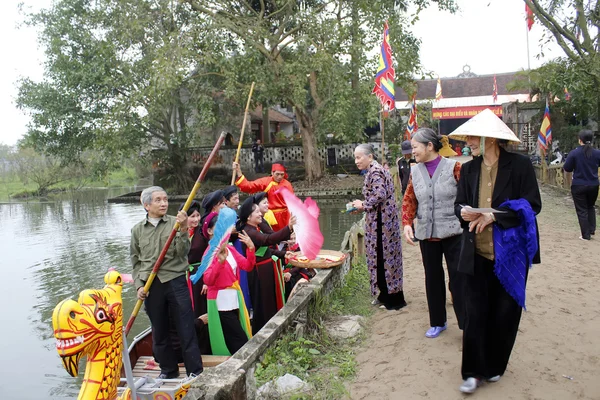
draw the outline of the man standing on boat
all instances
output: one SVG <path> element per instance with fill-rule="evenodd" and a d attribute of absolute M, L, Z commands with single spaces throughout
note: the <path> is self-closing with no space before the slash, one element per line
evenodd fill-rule
<path fill-rule="evenodd" d="M 161 187 L 153 186 L 142 191 L 140 200 L 148 215 L 133 227 L 131 236 L 130 253 L 133 270 L 133 276 L 138 299 L 143 300 L 152 327 L 153 345 L 153 353 L 161 368 L 159 379 L 175 379 L 179 377 L 178 356 L 174 350 L 169 336 L 170 326 L 170 319 L 174 322 L 181 345 L 181 349 L 187 374 L 199 375 L 203 370 L 202 361 L 195 333 L 194 316 L 185 276 L 188 265 L 187 257 L 190 246 L 186 212 L 180 211 L 176 217 L 167 215 L 168 203 L 167 193 Z M 177 221 L 180 225 L 179 230 L 172 242 L 169 249 L 148 293 L 144 293 L 144 286 L 158 257 Z"/>
<path fill-rule="evenodd" d="M 291 184 L 287 179 L 288 177 L 283 163 L 276 163 L 272 164 L 271 176 L 265 177 L 252 181 L 246 179 L 242 172 L 239 164 L 234 162 L 232 167 L 236 173 L 237 179 L 235 183 L 242 192 L 253 194 L 262 191 L 266 193 L 269 205 L 269 209 L 273 211 L 277 223 L 271 227 L 275 231 L 285 228 L 288 224 L 290 218 L 290 214 L 284 199 L 278 192 L 282 187 L 286 187 L 290 192 L 295 193 Z"/>

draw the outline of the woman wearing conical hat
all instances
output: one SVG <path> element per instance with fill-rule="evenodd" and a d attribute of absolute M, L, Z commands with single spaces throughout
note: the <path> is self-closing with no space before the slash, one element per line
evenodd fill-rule
<path fill-rule="evenodd" d="M 455 212 L 463 226 L 462 248 L 458 271 L 463 273 L 465 312 L 465 324 L 463 333 L 462 372 L 463 383 L 459 389 L 465 393 L 473 393 L 484 381 L 497 382 L 505 372 L 517 334 L 522 310 L 525 306 L 525 288 L 529 269 L 532 263 L 540 263 L 538 234 L 536 216 L 541 210 L 541 198 L 533 166 L 528 157 L 507 151 L 499 145 L 507 141 L 520 142 L 513 132 L 490 110 L 486 109 L 458 128 L 449 137 L 466 141 L 474 156 L 473 160 L 464 164 L 461 169 L 455 205 Z"/>

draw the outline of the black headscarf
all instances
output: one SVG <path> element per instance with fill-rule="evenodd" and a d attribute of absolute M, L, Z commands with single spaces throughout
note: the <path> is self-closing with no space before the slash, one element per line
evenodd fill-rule
<path fill-rule="evenodd" d="M 258 205 L 262 200 L 266 198 L 267 194 L 266 192 L 260 192 L 255 194 L 251 197 L 254 199 L 254 203 Z"/>
<path fill-rule="evenodd" d="M 223 189 L 223 195 L 226 200 L 230 200 L 232 195 L 236 193 L 237 193 L 238 189 L 237 186 L 233 185 L 229 186 L 227 186 L 227 187 Z"/>
<path fill-rule="evenodd" d="M 198 211 L 199 214 L 202 214 L 202 208 L 200 202 L 196 201 L 198 200 L 193 200 L 190 205 L 190 206 L 187 211 L 187 215 L 190 216 L 192 215 L 194 211 Z M 182 203 L 179 208 L 178 211 L 181 211 L 183 208 L 185 204 L 186 203 Z"/>
<path fill-rule="evenodd" d="M 205 196 L 202 202 L 202 206 L 204 209 L 204 216 L 208 215 L 211 211 L 213 207 L 219 203 L 224 197 L 223 190 L 217 190 L 215 191 L 210 193 Z"/>
<path fill-rule="evenodd" d="M 239 219 L 236 224 L 236 230 L 241 231 L 247 223 L 248 218 L 252 213 L 254 209 L 255 202 L 254 201 L 254 196 L 250 196 L 243 202 L 239 210 Z"/>

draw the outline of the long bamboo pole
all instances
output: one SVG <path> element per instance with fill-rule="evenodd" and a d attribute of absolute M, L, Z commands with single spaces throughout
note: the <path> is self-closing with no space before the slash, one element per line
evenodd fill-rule
<path fill-rule="evenodd" d="M 239 157 L 241 150 L 246 124 L 248 112 L 249 107 L 253 92 L 255 84 L 255 82 L 252 82 L 244 114 L 244 117 L 240 136 L 237 150 L 235 158 L 235 163 L 239 163 Z M 232 172 L 231 185 L 235 184 L 235 168 Z"/>
<path fill-rule="evenodd" d="M 211 164 L 222 144 L 225 138 L 226 133 L 222 132 L 210 154 L 203 167 L 199 176 L 182 209 L 182 211 L 187 212 L 199 189 L 201 183 L 205 177 Z M 144 287 L 144 292 L 148 293 L 153 281 L 157 274 L 163 262 L 167 252 L 180 226 L 179 222 L 176 222 L 170 235 L 156 261 Z M 138 299 L 125 328 L 125 336 L 129 333 L 143 302 L 144 301 Z"/>

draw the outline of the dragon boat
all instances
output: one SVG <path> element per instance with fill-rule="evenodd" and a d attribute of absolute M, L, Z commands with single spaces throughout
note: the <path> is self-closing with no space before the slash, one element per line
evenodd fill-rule
<path fill-rule="evenodd" d="M 62 360 L 64 367 L 71 376 L 78 377 L 79 362 L 83 356 L 87 357 L 84 379 L 77 400 L 156 400 L 180 400 L 184 398 L 196 377 L 180 379 L 157 379 L 161 369 L 152 356 L 152 332 L 150 327 L 135 337 L 126 355 L 123 351 L 126 346 L 126 338 L 123 331 L 123 308 L 121 295 L 124 281 L 123 276 L 113 269 L 104 276 L 105 288 L 97 290 L 89 289 L 81 291 L 77 301 L 70 299 L 63 300 L 54 309 L 52 319 L 57 351 Z M 229 358 L 224 356 L 202 356 L 204 368 L 216 366 Z M 180 363 L 180 376 L 186 377 L 185 368 Z"/>

